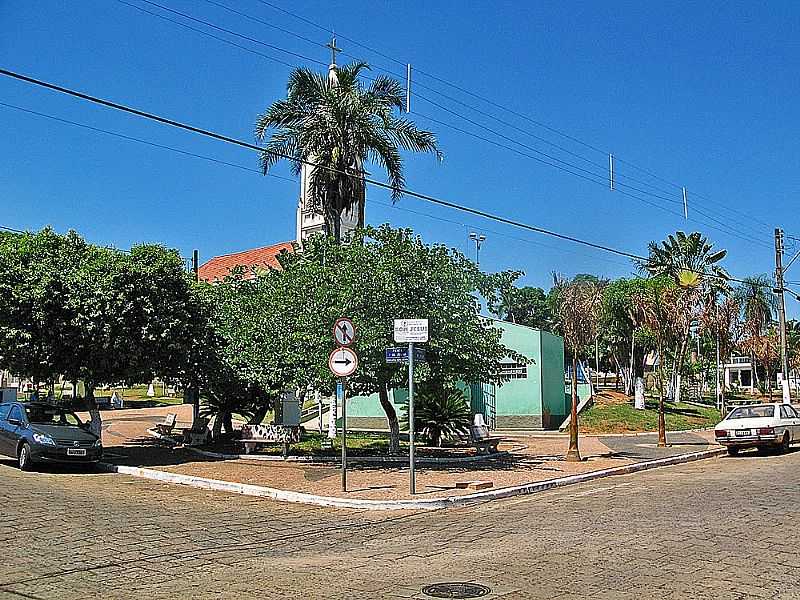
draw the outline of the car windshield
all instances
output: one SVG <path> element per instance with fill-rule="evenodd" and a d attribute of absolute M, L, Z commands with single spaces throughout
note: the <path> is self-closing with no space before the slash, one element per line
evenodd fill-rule
<path fill-rule="evenodd" d="M 766 406 L 762 406 L 740 407 L 731 412 L 727 419 L 763 418 L 766 417 L 770 418 L 774 416 L 775 407 L 771 405 Z"/>
<path fill-rule="evenodd" d="M 65 426 L 80 427 L 82 423 L 74 413 L 55 407 L 35 405 L 29 405 L 25 407 L 29 424 L 38 425 Z"/>

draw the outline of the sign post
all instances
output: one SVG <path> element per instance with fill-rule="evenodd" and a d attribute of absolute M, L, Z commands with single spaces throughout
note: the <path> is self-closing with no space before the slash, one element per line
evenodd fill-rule
<path fill-rule="evenodd" d="M 347 377 L 355 371 L 358 365 L 358 359 L 356 354 L 350 347 L 355 340 L 356 331 L 353 322 L 347 318 L 339 318 L 335 323 L 333 329 L 333 336 L 338 346 L 329 356 L 329 367 L 332 373 L 338 377 L 336 388 L 336 397 L 342 408 L 341 449 L 341 477 L 342 491 L 347 492 L 347 448 L 346 444 L 347 426 L 345 387 Z M 328 417 L 335 421 L 336 415 L 332 414 Z"/>
<path fill-rule="evenodd" d="M 414 410 L 414 342 L 428 342 L 428 319 L 395 319 L 394 324 L 394 341 L 398 343 L 408 343 L 408 373 L 409 381 L 408 385 L 409 395 L 409 453 L 410 475 L 410 494 L 414 495 L 416 491 L 415 478 L 415 433 Z"/>
<path fill-rule="evenodd" d="M 347 492 L 347 458 L 346 437 L 347 433 L 346 406 L 344 385 L 345 379 L 341 377 L 337 383 L 336 394 L 342 408 L 341 449 L 341 482 L 343 492 Z"/>
<path fill-rule="evenodd" d="M 416 494 L 415 477 L 415 431 L 414 408 L 414 381 L 413 377 L 414 369 L 414 357 L 413 352 L 414 346 L 414 342 L 409 342 L 408 376 L 409 378 L 408 390 L 409 394 L 409 452 L 410 474 L 410 495 Z"/>

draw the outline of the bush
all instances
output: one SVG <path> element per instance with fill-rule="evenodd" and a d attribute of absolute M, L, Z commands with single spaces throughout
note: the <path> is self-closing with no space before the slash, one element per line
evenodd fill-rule
<path fill-rule="evenodd" d="M 472 419 L 471 411 L 463 392 L 455 387 L 445 387 L 434 384 L 424 384 L 419 387 L 419 392 L 415 397 L 415 432 L 424 436 L 430 445 L 441 447 L 443 440 L 447 438 L 461 437 L 468 434 Z M 408 413 L 406 409 L 404 420 L 408 424 Z"/>

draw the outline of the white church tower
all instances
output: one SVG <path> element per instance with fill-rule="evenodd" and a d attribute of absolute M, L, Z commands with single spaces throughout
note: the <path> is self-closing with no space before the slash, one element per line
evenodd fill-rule
<path fill-rule="evenodd" d="M 296 224 L 296 241 L 300 246 L 309 236 L 320 233 L 324 233 L 325 225 L 324 213 L 315 211 L 311 195 L 311 177 L 314 167 L 304 163 L 301 168 L 300 184 L 301 190 L 297 209 Z M 357 228 L 360 221 L 360 209 L 357 202 L 351 210 L 343 212 L 341 216 L 341 236 L 343 240 L 347 238 L 351 232 Z M 336 58 L 336 52 L 341 51 L 336 47 L 335 36 L 327 46 L 331 49 L 332 61 L 329 66 L 328 81 L 333 86 L 338 85 L 338 80 Z M 315 162 L 312 157 L 310 162 Z"/>

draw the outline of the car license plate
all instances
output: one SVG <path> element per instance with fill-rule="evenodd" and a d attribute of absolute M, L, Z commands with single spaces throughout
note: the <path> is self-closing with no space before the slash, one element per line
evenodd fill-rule
<path fill-rule="evenodd" d="M 86 449 L 68 448 L 67 451 L 67 456 L 86 456 Z"/>
<path fill-rule="evenodd" d="M 735 432 L 735 436 L 738 437 L 747 437 L 751 436 L 751 430 L 747 429 L 749 430 L 736 430 Z"/>

